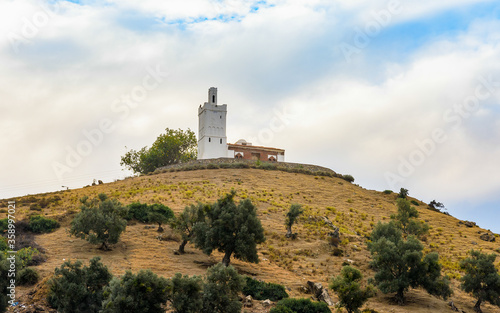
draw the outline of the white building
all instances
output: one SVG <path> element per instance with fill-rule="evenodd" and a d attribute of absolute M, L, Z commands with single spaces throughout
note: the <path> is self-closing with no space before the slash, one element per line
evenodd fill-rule
<path fill-rule="evenodd" d="M 281 162 L 285 162 L 285 150 L 258 146 L 254 146 L 244 140 L 240 140 L 235 144 L 227 144 L 226 130 L 227 104 L 217 105 L 217 88 L 211 87 L 208 93 L 208 100 L 202 107 L 201 104 L 198 110 L 199 123 L 198 146 L 198 159 L 232 158 L 264 161 Z"/>
<path fill-rule="evenodd" d="M 226 131 L 227 104 L 219 105 L 217 103 L 217 88 L 211 87 L 208 93 L 208 102 L 205 102 L 203 106 L 200 105 L 198 110 L 199 124 L 198 149 L 198 159 L 208 159 L 226 157 L 228 153 Z"/>

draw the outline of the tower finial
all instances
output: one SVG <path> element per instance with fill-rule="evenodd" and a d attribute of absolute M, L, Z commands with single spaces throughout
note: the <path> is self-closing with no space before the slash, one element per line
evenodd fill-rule
<path fill-rule="evenodd" d="M 212 87 L 210 88 L 209 89 L 209 96 L 208 103 L 212 104 L 213 105 L 217 105 L 217 89 L 216 87 Z"/>

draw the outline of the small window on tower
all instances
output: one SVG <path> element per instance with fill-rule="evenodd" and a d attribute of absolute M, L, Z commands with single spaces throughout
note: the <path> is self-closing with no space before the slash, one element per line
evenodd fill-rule
<path fill-rule="evenodd" d="M 209 142 L 211 142 L 211 138 L 209 138 Z"/>
<path fill-rule="evenodd" d="M 220 116 L 220 119 L 222 119 L 222 116 Z"/>
<path fill-rule="evenodd" d="M 212 102 L 215 103 L 215 95 L 213 95 L 212 98 Z"/>
<path fill-rule="evenodd" d="M 220 138 L 220 144 L 224 143 L 223 142 L 222 138 L 221 140 Z"/>

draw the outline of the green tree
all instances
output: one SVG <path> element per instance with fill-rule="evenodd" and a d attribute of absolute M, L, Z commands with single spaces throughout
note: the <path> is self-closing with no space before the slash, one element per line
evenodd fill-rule
<path fill-rule="evenodd" d="M 460 268 L 466 272 L 462 279 L 461 289 L 473 295 L 477 300 L 474 309 L 477 312 L 482 312 L 481 305 L 484 302 L 488 302 L 494 305 L 500 306 L 500 276 L 494 264 L 496 258 L 496 254 L 484 254 L 478 251 L 471 250 L 470 252 L 470 257 L 465 259 L 460 262 Z"/>
<path fill-rule="evenodd" d="M 182 236 L 182 240 L 178 250 L 180 254 L 185 254 L 185 247 L 188 242 L 192 240 L 194 235 L 193 228 L 196 223 L 204 220 L 204 215 L 206 211 L 210 208 L 210 205 L 199 203 L 195 205 L 188 206 L 175 218 L 171 220 L 170 226 Z"/>
<path fill-rule="evenodd" d="M 392 215 L 391 219 L 395 220 L 396 225 L 400 228 L 405 235 L 414 235 L 418 237 L 422 236 L 428 233 L 429 228 L 428 224 L 418 221 L 419 213 L 417 209 L 411 205 L 410 201 L 406 199 L 402 198 L 398 198 L 397 201 L 398 212 L 396 215 Z"/>
<path fill-rule="evenodd" d="M 379 222 L 373 231 L 371 237 L 371 241 L 368 246 L 372 256 L 371 266 L 376 270 L 375 279 L 378 288 L 384 293 L 397 292 L 395 297 L 399 304 L 403 304 L 405 299 L 403 294 L 408 291 L 410 287 L 415 288 L 421 286 L 431 294 L 446 298 L 451 295 L 448 278 L 441 276 L 441 267 L 438 262 L 438 256 L 435 252 L 423 257 L 423 245 L 413 236 L 409 235 L 406 241 L 403 237 L 401 230 L 396 226 L 394 222 L 383 224 Z"/>
<path fill-rule="evenodd" d="M 197 140 L 194 132 L 189 129 L 185 131 L 180 129 L 176 130 L 167 128 L 165 133 L 158 136 L 156 140 L 150 148 L 144 147 L 138 151 L 132 149 L 125 154 L 121 159 L 120 165 L 124 166 L 135 173 L 139 173 L 144 174 L 152 172 L 158 168 L 172 164 L 185 162 L 197 159 Z"/>
<path fill-rule="evenodd" d="M 222 263 L 228 267 L 232 254 L 236 258 L 247 262 L 258 263 L 257 245 L 265 241 L 264 231 L 260 221 L 257 216 L 255 207 L 249 199 L 241 200 L 237 206 L 234 201 L 235 191 L 232 192 L 221 198 L 207 210 L 203 221 L 196 223 L 193 228 L 195 245 L 202 250 L 205 254 L 210 255 L 214 249 L 225 253 Z"/>
<path fill-rule="evenodd" d="M 402 188 L 400 188 L 400 191 L 398 195 L 398 198 L 406 199 L 409 193 L 408 189 Z"/>
<path fill-rule="evenodd" d="M 374 287 L 370 285 L 366 288 L 362 289 L 359 282 L 362 280 L 363 276 L 359 270 L 350 266 L 344 266 L 341 271 L 340 275 L 332 279 L 329 287 L 336 292 L 339 298 L 338 306 L 345 307 L 348 313 L 355 313 L 359 312 L 359 308 L 371 297 L 375 294 Z"/>
<path fill-rule="evenodd" d="M 202 311 L 203 303 L 202 297 L 203 281 L 201 277 L 197 276 L 190 277 L 177 273 L 171 280 L 168 292 L 168 296 L 176 313 L 197 313 Z"/>
<path fill-rule="evenodd" d="M 99 257 L 94 257 L 90 262 L 89 266 L 82 266 L 81 260 L 74 263 L 68 261 L 62 264 L 60 268 L 56 268 L 54 276 L 48 283 L 49 287 L 48 299 L 48 303 L 59 312 L 64 313 L 83 313 L 100 312 L 103 296 L 103 290 L 108 284 L 112 277 L 106 266 L 101 263 Z"/>
<path fill-rule="evenodd" d="M 121 313 L 125 312 L 144 313 L 164 313 L 165 311 L 163 307 L 166 303 L 168 299 L 168 293 L 169 281 L 163 277 L 159 277 L 150 270 L 142 270 L 135 275 L 128 271 L 120 278 L 113 278 L 109 285 L 104 291 L 104 299 L 102 303 L 102 313 Z"/>
<path fill-rule="evenodd" d="M 81 211 L 74 219 L 71 223 L 70 234 L 88 241 L 92 244 L 101 244 L 101 249 L 105 250 L 109 250 L 109 244 L 117 243 L 121 234 L 126 229 L 126 222 L 122 217 L 126 216 L 126 209 L 115 199 L 110 199 L 104 194 L 99 194 L 98 197 L 89 201 L 87 196 L 80 200 L 82 204 Z"/>
<path fill-rule="evenodd" d="M 207 274 L 203 292 L 203 312 L 218 313 L 237 313 L 241 312 L 242 305 L 239 299 L 238 294 L 241 292 L 244 285 L 244 280 L 232 266 L 226 266 L 220 263 L 207 270 Z"/>
<path fill-rule="evenodd" d="M 293 225 L 296 221 L 299 215 L 301 215 L 303 212 L 301 205 L 297 204 L 292 204 L 289 210 L 286 215 L 285 225 L 287 230 L 286 237 L 288 238 L 293 237 L 292 228 Z"/>
<path fill-rule="evenodd" d="M 162 224 L 166 224 L 167 223 L 172 219 L 174 218 L 174 214 L 172 210 L 168 207 L 162 204 L 154 204 L 150 206 L 149 207 L 148 218 L 149 222 L 153 223 L 157 223 L 159 226 L 157 231 L 159 232 L 163 232 Z"/>

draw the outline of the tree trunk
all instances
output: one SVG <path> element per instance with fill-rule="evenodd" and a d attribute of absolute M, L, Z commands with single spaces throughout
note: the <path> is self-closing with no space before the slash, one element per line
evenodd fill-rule
<path fill-rule="evenodd" d="M 290 225 L 288 228 L 287 226 L 287 229 L 286 238 L 290 238 L 292 235 L 292 229 Z"/>
<path fill-rule="evenodd" d="M 232 251 L 226 251 L 226 252 L 222 261 L 222 262 L 226 267 L 229 266 L 230 262 L 231 254 L 232 256 Z"/>
<path fill-rule="evenodd" d="M 185 252 L 185 247 L 188 242 L 187 240 L 183 240 L 180 245 L 178 250 L 179 254 L 184 254 Z"/>
<path fill-rule="evenodd" d="M 474 311 L 478 313 L 482 313 L 482 311 L 480 307 L 482 302 L 480 298 L 476 303 L 474 307 Z"/>
<path fill-rule="evenodd" d="M 157 232 L 163 232 L 164 230 L 161 226 L 160 222 L 159 224 L 159 228 L 158 226 Z"/>
<path fill-rule="evenodd" d="M 107 242 L 103 242 L 100 248 L 101 250 L 108 251 L 109 249 L 106 243 Z"/>
<path fill-rule="evenodd" d="M 405 302 L 404 293 L 404 289 L 399 289 L 396 294 L 396 300 L 399 305 L 403 305 Z"/>

